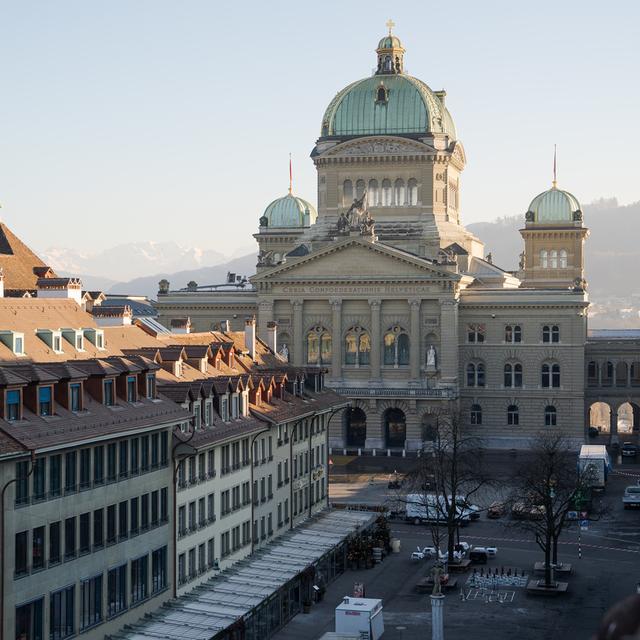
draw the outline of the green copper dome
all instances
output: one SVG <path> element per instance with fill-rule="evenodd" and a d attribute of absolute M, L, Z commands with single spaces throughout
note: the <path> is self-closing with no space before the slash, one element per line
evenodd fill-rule
<path fill-rule="evenodd" d="M 445 133 L 456 139 L 455 127 L 451 116 L 438 96 L 422 80 L 400 73 L 398 74 L 379 74 L 355 82 L 340 91 L 329 105 L 324 115 L 322 123 L 321 136 L 346 136 Z"/>
<path fill-rule="evenodd" d="M 267 207 L 261 220 L 261 226 L 284 228 L 305 227 L 315 223 L 317 216 L 317 212 L 311 204 L 303 199 L 295 196 L 291 192 L 285 196 L 272 201 Z M 266 225 L 262 223 L 266 221 Z"/>
<path fill-rule="evenodd" d="M 569 192 L 558 189 L 555 184 L 551 189 L 540 194 L 534 198 L 529 206 L 527 214 L 527 221 L 531 222 L 550 223 L 561 223 L 579 221 L 582 219 L 582 215 L 580 205 L 576 197 Z"/>
<path fill-rule="evenodd" d="M 402 45 L 398 37 L 391 35 L 389 35 L 382 38 L 379 42 L 377 48 L 381 49 L 402 48 Z"/>

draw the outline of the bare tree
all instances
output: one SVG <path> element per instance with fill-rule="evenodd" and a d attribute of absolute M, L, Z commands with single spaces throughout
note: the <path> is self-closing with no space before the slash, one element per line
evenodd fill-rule
<path fill-rule="evenodd" d="M 431 433 L 432 441 L 426 444 L 422 452 L 421 463 L 410 481 L 418 496 L 430 518 L 431 530 L 434 546 L 439 547 L 441 526 L 446 529 L 448 557 L 452 561 L 460 526 L 479 514 L 470 508 L 478 492 L 492 481 L 486 470 L 480 441 L 465 428 L 458 409 L 452 402 L 449 405 L 436 415 L 436 422 Z"/>
<path fill-rule="evenodd" d="M 589 477 L 579 471 L 575 452 L 568 441 L 560 434 L 551 432 L 541 432 L 531 441 L 530 456 L 516 470 L 513 480 L 513 487 L 509 502 L 512 506 L 512 513 L 518 519 L 514 521 L 514 525 L 534 534 L 536 543 L 544 553 L 544 587 L 554 587 L 552 567 L 558 564 L 558 548 L 559 538 L 570 522 L 568 518 L 569 512 L 580 507 L 581 501 L 586 501 L 586 497 L 589 493 Z"/>

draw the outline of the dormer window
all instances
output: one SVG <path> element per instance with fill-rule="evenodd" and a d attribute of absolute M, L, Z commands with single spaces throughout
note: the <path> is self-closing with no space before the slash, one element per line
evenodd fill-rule
<path fill-rule="evenodd" d="M 21 390 L 9 390 L 6 392 L 5 411 L 5 420 L 10 421 L 17 421 L 21 419 Z"/>
<path fill-rule="evenodd" d="M 62 353 L 62 345 L 61 341 L 62 339 L 60 335 L 54 335 L 52 340 L 53 344 L 53 348 L 54 352 L 58 353 Z"/>
<path fill-rule="evenodd" d="M 103 350 L 105 342 L 104 339 L 104 334 L 103 330 L 93 328 L 83 329 L 83 336 L 88 339 L 98 350 Z"/>
<path fill-rule="evenodd" d="M 388 93 L 386 88 L 381 84 L 378 88 L 376 94 L 376 104 L 386 104 L 388 101 Z"/>
<path fill-rule="evenodd" d="M 127 376 L 127 402 L 133 403 L 137 401 L 137 395 L 136 376 Z"/>
<path fill-rule="evenodd" d="M 70 383 L 70 400 L 69 407 L 72 412 L 78 412 L 82 410 L 82 404 L 81 383 Z"/>
<path fill-rule="evenodd" d="M 24 348 L 24 334 L 13 331 L 0 331 L 0 340 L 12 351 L 14 355 L 21 356 L 25 355 Z"/>
<path fill-rule="evenodd" d="M 97 332 L 96 337 L 96 347 L 99 349 L 104 349 L 104 334 L 101 332 Z"/>
<path fill-rule="evenodd" d="M 76 335 L 75 342 L 75 346 L 76 350 L 81 351 L 85 350 L 84 349 L 84 345 L 83 338 L 82 334 L 78 333 Z"/>
<path fill-rule="evenodd" d="M 103 385 L 103 394 L 104 404 L 107 406 L 113 406 L 114 402 L 114 381 L 111 379 L 107 380 L 104 380 Z"/>
<path fill-rule="evenodd" d="M 62 328 L 61 333 L 62 337 L 78 351 L 84 351 L 84 344 L 83 333 L 82 329 Z"/>
<path fill-rule="evenodd" d="M 229 420 L 228 398 L 226 395 L 221 397 L 220 402 L 220 413 L 222 420 L 226 422 Z"/>
<path fill-rule="evenodd" d="M 38 390 L 38 412 L 40 416 L 49 416 L 53 413 L 52 396 L 52 386 L 41 386 Z"/>
<path fill-rule="evenodd" d="M 155 374 L 148 374 L 146 378 L 146 395 L 148 399 L 154 399 L 156 396 L 156 378 Z"/>
<path fill-rule="evenodd" d="M 239 414 L 239 398 L 238 394 L 233 394 L 232 397 L 232 418 L 234 419 L 238 418 Z"/>
<path fill-rule="evenodd" d="M 17 355 L 24 355 L 24 337 L 21 335 L 15 335 L 14 340 L 14 353 Z"/>

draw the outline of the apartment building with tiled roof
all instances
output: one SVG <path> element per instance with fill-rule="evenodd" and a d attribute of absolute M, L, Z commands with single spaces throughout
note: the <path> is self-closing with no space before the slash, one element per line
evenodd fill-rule
<path fill-rule="evenodd" d="M 6 637 L 63 638 L 79 633 L 91 638 L 113 633 L 176 595 L 181 595 L 326 507 L 328 421 L 345 406 L 345 400 L 324 388 L 324 370 L 291 367 L 255 336 L 255 321 L 248 320 L 245 332 L 190 333 L 188 321 L 181 333 L 172 333 L 132 319 L 129 309 L 112 308 L 103 314 L 98 303 L 90 314 L 78 280 L 52 278 L 46 285 L 36 279 L 33 297 L 0 297 L 0 487 L 3 502 L 0 624 Z"/>

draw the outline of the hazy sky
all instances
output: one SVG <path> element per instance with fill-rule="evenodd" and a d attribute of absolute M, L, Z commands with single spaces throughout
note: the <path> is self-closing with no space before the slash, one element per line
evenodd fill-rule
<path fill-rule="evenodd" d="M 230 252 L 236 247 L 249 245 L 264 207 L 288 187 L 288 152 L 294 155 L 294 191 L 315 203 L 315 172 L 310 156 L 327 102 L 347 83 L 370 74 L 375 64 L 374 49 L 390 16 L 406 49 L 405 68 L 435 89 L 447 89 L 447 100 L 469 160 L 462 182 L 462 217 L 466 223 L 524 212 L 532 196 L 550 185 L 553 143 L 558 143 L 560 186 L 573 191 L 582 202 L 615 194 L 623 204 L 640 199 L 638 168 L 640 93 L 640 5 L 637 1 L 565 0 L 526 2 L 499 0 L 440 2 L 321 1 L 317 2 L 154 0 L 0 0 L 0 198 L 3 219 L 33 247 L 73 247 L 93 250 L 131 240 L 168 240 Z"/>

